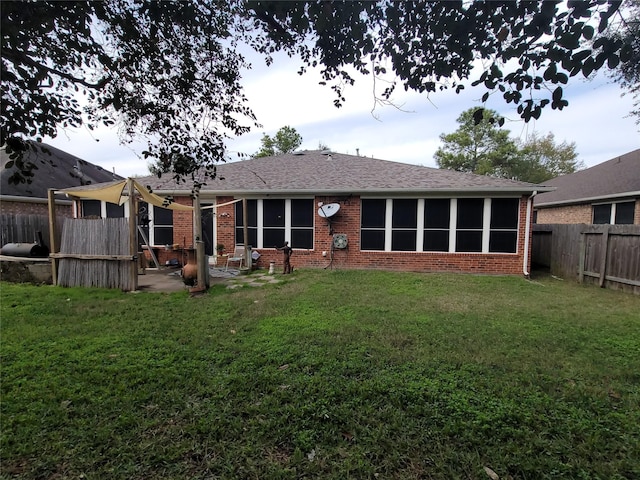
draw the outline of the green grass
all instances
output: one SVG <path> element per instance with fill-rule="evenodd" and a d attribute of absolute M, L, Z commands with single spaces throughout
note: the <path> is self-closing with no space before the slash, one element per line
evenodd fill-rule
<path fill-rule="evenodd" d="M 191 298 L 185 293 L 159 294 L 1 284 L 2 433 L 0 478 L 171 479 L 278 479 L 282 478 L 487 479 L 486 466 L 503 479 L 640 479 L 640 297 L 546 278 L 531 283 L 521 278 L 352 271 L 300 271 L 275 285 L 229 290 L 216 286 L 202 297 Z"/>

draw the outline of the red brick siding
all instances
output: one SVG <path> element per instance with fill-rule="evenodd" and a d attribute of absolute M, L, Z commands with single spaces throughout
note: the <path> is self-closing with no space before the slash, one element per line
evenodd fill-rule
<path fill-rule="evenodd" d="M 13 201 L 2 201 L 0 204 L 0 209 L 3 214 L 8 214 L 39 215 L 44 215 L 48 216 L 48 204 L 46 203 L 21 202 Z M 60 205 L 56 204 L 56 215 L 71 218 L 72 216 L 72 209 L 71 205 Z"/>
<path fill-rule="evenodd" d="M 577 224 L 579 223 L 592 224 L 592 204 L 581 204 L 579 205 L 569 205 L 565 206 L 541 208 L 537 209 L 537 224 Z M 640 198 L 635 202 L 634 225 L 640 225 Z"/>
<path fill-rule="evenodd" d="M 590 204 L 588 205 L 573 205 L 558 207 L 551 207 L 538 209 L 537 218 L 537 224 L 572 224 L 583 223 L 590 224 L 592 220 L 592 209 Z"/>
<path fill-rule="evenodd" d="M 524 253 L 527 200 L 526 196 L 521 197 L 518 243 L 517 253 L 513 254 L 490 254 L 415 252 L 360 252 L 360 197 L 315 197 L 314 201 L 328 203 L 339 202 L 341 206 L 340 211 L 332 220 L 333 233 L 345 233 L 348 239 L 348 249 L 334 251 L 333 266 L 338 268 L 377 269 L 405 271 L 478 273 L 489 274 L 522 274 Z M 327 220 L 315 216 L 315 225 L 314 246 L 313 250 L 294 250 L 291 260 L 293 267 L 314 267 L 323 268 L 329 265 L 332 237 Z M 235 242 L 234 204 L 216 209 L 217 242 L 225 245 L 228 253 Z M 174 215 L 174 235 L 175 243 L 183 244 L 183 237 L 187 236 L 187 244 L 192 244 L 191 216 L 189 212 L 179 223 Z M 267 268 L 272 260 L 279 268 L 282 264 L 282 254 L 276 250 L 272 249 L 255 249 L 262 255 L 257 263 L 258 267 Z M 216 202 L 219 204 L 234 200 L 230 197 L 217 197 Z M 529 248 L 528 267 L 530 263 L 531 248 Z M 327 251 L 327 257 L 322 256 L 323 251 Z"/>
<path fill-rule="evenodd" d="M 194 248 L 193 223 L 193 211 L 183 211 L 175 210 L 173 213 L 173 243 L 177 244 L 181 247 Z M 191 197 L 175 197 L 174 201 L 179 204 L 191 206 L 193 205 L 193 201 Z"/>
<path fill-rule="evenodd" d="M 235 243 L 235 204 L 231 204 L 215 209 L 216 217 L 214 217 L 216 222 L 216 242 L 225 246 L 225 253 L 232 255 Z M 235 199 L 232 197 L 220 196 L 216 198 L 216 204 L 222 204 L 230 202 Z"/>

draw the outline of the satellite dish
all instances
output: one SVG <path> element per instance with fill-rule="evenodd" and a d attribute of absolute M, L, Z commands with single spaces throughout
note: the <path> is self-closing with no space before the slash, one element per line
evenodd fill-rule
<path fill-rule="evenodd" d="M 321 206 L 318 210 L 318 214 L 320 217 L 327 218 L 331 217 L 336 214 L 339 210 L 341 206 L 337 203 L 330 203 L 332 204 L 328 204 Z"/>

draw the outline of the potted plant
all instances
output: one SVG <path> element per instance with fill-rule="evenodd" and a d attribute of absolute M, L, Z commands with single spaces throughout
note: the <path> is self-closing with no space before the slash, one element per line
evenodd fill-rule
<path fill-rule="evenodd" d="M 225 247 L 223 244 L 219 243 L 220 244 L 217 244 L 215 248 L 218 256 L 220 256 L 224 253 Z"/>

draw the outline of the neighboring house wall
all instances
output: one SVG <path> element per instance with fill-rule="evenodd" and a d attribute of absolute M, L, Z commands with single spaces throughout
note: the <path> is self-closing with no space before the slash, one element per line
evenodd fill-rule
<path fill-rule="evenodd" d="M 0 202 L 0 210 L 5 214 L 13 214 L 20 215 L 18 214 L 33 215 L 48 215 L 48 203 L 45 201 L 40 202 L 30 201 L 26 202 L 12 201 L 3 201 Z M 56 204 L 56 212 L 57 216 L 72 217 L 72 205 L 60 205 Z"/>
<path fill-rule="evenodd" d="M 568 206 L 543 208 L 537 209 L 537 224 L 564 224 L 591 223 L 592 215 L 591 205 L 572 205 Z"/>
<path fill-rule="evenodd" d="M 317 196 L 313 198 L 314 212 L 319 204 L 340 203 L 340 212 L 331 219 L 331 223 L 314 213 L 313 249 L 296 249 L 294 244 L 294 252 L 291 260 L 293 267 L 323 267 L 402 270 L 407 271 L 458 272 L 494 274 L 522 274 L 525 244 L 527 196 L 521 197 L 518 202 L 516 253 L 467 253 L 404 251 L 385 251 L 361 250 L 361 200 L 360 196 L 338 197 Z M 242 208 L 240 203 L 238 207 L 233 204 L 221 207 L 216 210 L 216 243 L 225 244 L 226 253 L 232 253 L 236 240 L 236 208 Z M 174 243 L 189 246 L 193 245 L 193 230 L 191 212 L 174 212 L 174 224 L 173 235 Z M 257 265 L 266 269 L 273 260 L 279 267 L 282 263 L 282 254 L 274 248 L 255 248 L 261 255 Z M 333 262 L 330 266 L 333 238 L 332 233 L 346 234 L 348 239 L 348 248 L 343 250 L 335 249 L 333 253 Z M 216 205 L 234 200 L 229 196 L 220 196 L 215 199 Z M 190 206 L 192 199 L 185 197 L 175 197 L 176 201 Z M 482 232 L 484 245 L 488 244 L 489 226 Z M 165 254 L 160 250 L 161 264 Z M 166 252 L 170 256 L 177 256 L 172 252 Z M 202 202 L 210 202 L 203 197 Z M 530 248 L 527 266 L 530 261 Z"/>
<path fill-rule="evenodd" d="M 536 209 L 537 213 L 537 224 L 580 224 L 578 223 L 590 224 L 594 223 L 593 205 L 610 204 L 613 202 L 602 201 L 587 204 L 571 205 L 566 205 L 554 207 L 541 207 Z M 635 204 L 633 224 L 640 225 L 640 199 L 636 199 Z M 626 203 L 630 200 L 626 200 L 622 203 Z"/>

